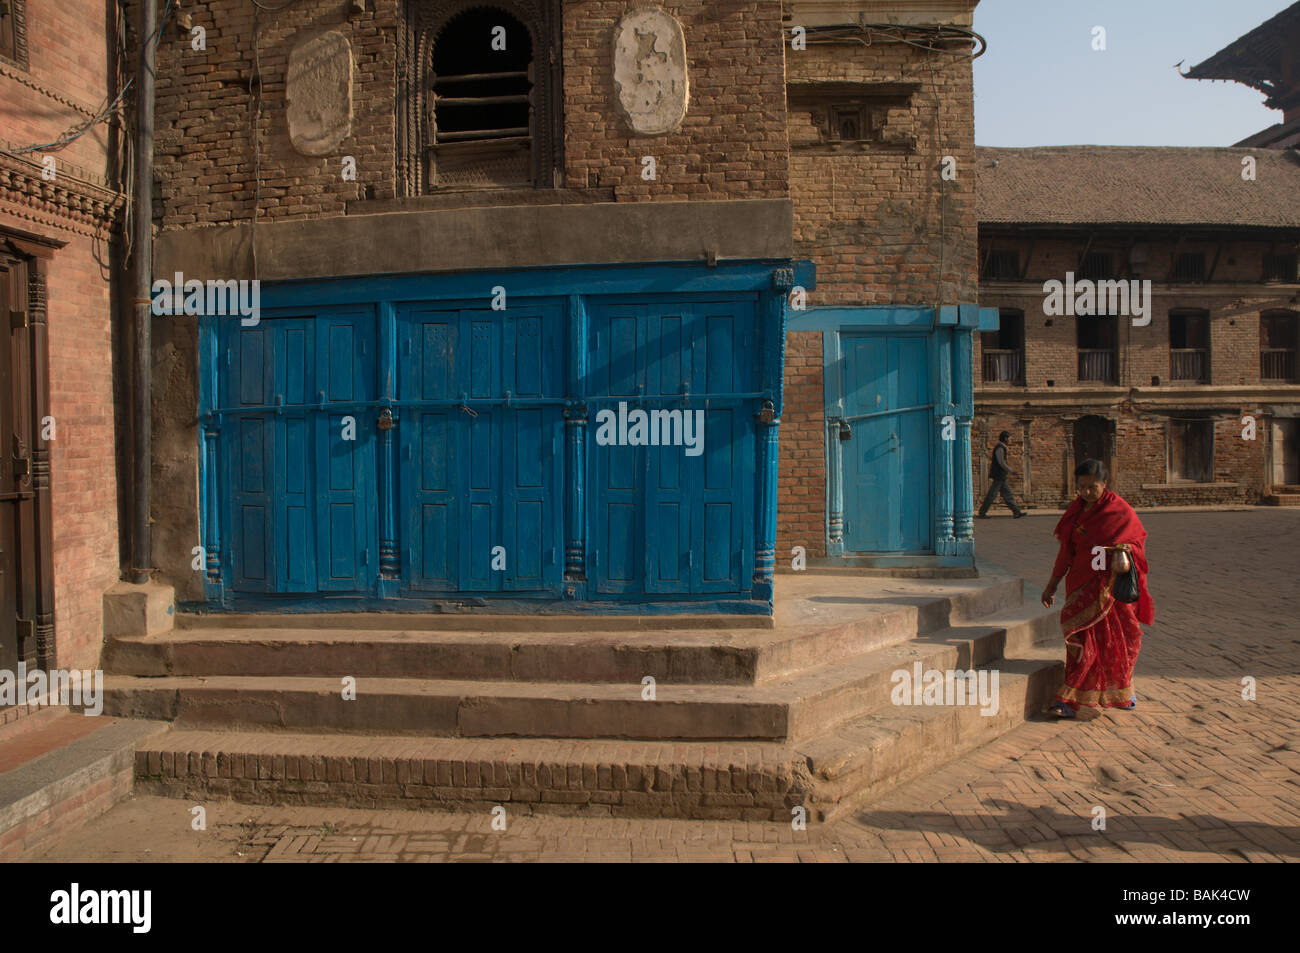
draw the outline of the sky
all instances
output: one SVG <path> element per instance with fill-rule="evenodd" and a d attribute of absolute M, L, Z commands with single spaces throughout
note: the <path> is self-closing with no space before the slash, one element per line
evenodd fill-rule
<path fill-rule="evenodd" d="M 1003 147 L 1088 144 L 1117 145 L 1228 146 L 1281 120 L 1282 112 L 1263 107 L 1264 94 L 1237 83 L 1184 80 L 1173 67 L 1181 61 L 1184 72 L 1290 5 L 1290 0 L 980 0 L 974 15 L 974 29 L 988 41 L 988 51 L 974 62 L 976 144 Z M 1105 28 L 1105 51 L 1093 51 L 1093 29 Z"/>

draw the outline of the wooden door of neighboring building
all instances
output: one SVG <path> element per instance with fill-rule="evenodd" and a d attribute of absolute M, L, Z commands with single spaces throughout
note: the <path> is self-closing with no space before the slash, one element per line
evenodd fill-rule
<path fill-rule="evenodd" d="M 1087 415 L 1075 421 L 1073 431 L 1073 443 L 1074 461 L 1076 466 L 1084 460 L 1097 459 L 1105 463 L 1108 470 L 1113 472 L 1112 458 L 1114 434 L 1114 422 L 1106 418 L 1095 415 Z"/>
<path fill-rule="evenodd" d="M 12 354 L 10 324 L 11 290 L 8 272 L 0 269 L 0 315 L 4 325 L 0 332 L 0 670 L 15 671 L 18 659 L 18 588 L 19 544 L 17 534 L 19 497 L 13 468 L 7 464 L 12 451 L 17 410 L 12 377 Z"/>
<path fill-rule="evenodd" d="M 0 254 L 0 669 L 14 671 L 19 661 L 34 659 L 34 639 L 37 557 L 32 459 L 36 422 L 33 415 L 34 350 L 26 311 L 27 269 L 22 261 Z"/>
<path fill-rule="evenodd" d="M 1300 485 L 1300 418 L 1282 418 L 1273 420 L 1272 472 L 1272 483 L 1276 486 L 1293 486 Z"/>

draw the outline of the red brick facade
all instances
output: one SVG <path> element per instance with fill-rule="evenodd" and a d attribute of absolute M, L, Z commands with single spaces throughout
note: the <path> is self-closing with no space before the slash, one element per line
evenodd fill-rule
<path fill-rule="evenodd" d="M 50 449 L 55 600 L 55 661 L 60 668 L 97 666 L 102 640 L 102 593 L 118 579 L 118 491 L 114 449 L 119 436 L 115 422 L 110 241 L 116 194 L 107 187 L 109 126 L 101 123 L 61 150 L 22 154 L 0 153 L 0 233 L 34 236 L 62 246 L 34 274 L 45 271 L 44 290 L 49 346 L 49 407 L 54 429 Z M 50 142 L 94 115 L 104 102 L 109 63 L 104 3 L 71 0 L 58 4 L 25 4 L 27 67 L 0 59 L 0 96 L 6 104 L 0 138 L 14 148 Z M 43 178 L 45 156 L 54 158 L 54 179 Z"/>

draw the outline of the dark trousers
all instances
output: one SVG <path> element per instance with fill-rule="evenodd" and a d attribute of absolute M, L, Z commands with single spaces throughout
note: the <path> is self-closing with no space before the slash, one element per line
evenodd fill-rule
<path fill-rule="evenodd" d="M 995 498 L 1000 494 L 1001 498 L 1010 508 L 1014 513 L 1018 513 L 1020 510 L 1007 483 L 1006 477 L 991 479 L 989 488 L 979 509 L 979 515 L 984 517 Z"/>

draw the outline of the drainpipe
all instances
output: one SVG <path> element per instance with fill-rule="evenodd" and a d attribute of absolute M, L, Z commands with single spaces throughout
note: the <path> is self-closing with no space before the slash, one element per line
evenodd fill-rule
<path fill-rule="evenodd" d="M 135 348 L 134 429 L 133 524 L 130 580 L 137 584 L 149 582 L 151 567 L 150 497 L 151 493 L 151 363 L 152 205 L 152 183 L 155 91 L 154 77 L 155 45 L 152 37 L 157 27 L 157 0 L 141 0 L 139 37 L 141 41 L 140 60 L 137 78 L 137 119 L 135 154 L 136 174 L 134 197 L 133 249 L 135 260 L 134 285 Z"/>

